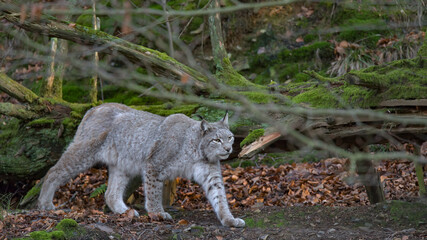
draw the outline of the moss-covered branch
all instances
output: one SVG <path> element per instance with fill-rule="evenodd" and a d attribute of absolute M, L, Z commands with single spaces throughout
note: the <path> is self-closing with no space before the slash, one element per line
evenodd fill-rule
<path fill-rule="evenodd" d="M 144 66 L 147 64 L 156 67 L 152 70 L 162 75 L 168 75 L 165 73 L 173 73 L 179 78 L 190 77 L 190 82 L 194 88 L 201 90 L 205 88 L 205 82 L 207 82 L 207 77 L 198 71 L 181 63 L 164 53 L 129 42 L 101 31 L 97 31 L 91 28 L 82 26 L 77 24 L 63 21 L 55 20 L 51 17 L 42 16 L 42 20 L 38 22 L 30 19 L 21 22 L 18 14 L 0 13 L 0 15 L 6 20 L 28 31 L 52 37 L 64 39 L 81 44 L 99 47 L 105 51 L 118 51 L 132 62 L 139 65 Z M 0 3 L 0 9 L 2 9 L 2 3 Z"/>
<path fill-rule="evenodd" d="M 7 103 L 0 103 L 0 114 L 1 114 L 22 119 L 33 119 L 38 117 L 40 116 L 36 113 L 32 111 L 27 109 L 27 107 L 23 105 Z"/>
<path fill-rule="evenodd" d="M 303 72 L 311 77 L 316 79 L 321 82 L 337 83 L 341 82 L 336 78 L 331 78 L 325 77 L 314 71 L 310 70 L 304 70 Z"/>
<path fill-rule="evenodd" d="M 10 78 L 5 74 L 0 72 L 0 90 L 3 91 L 12 97 L 13 97 L 22 102 L 32 103 L 36 101 L 39 97 L 33 92 Z"/>

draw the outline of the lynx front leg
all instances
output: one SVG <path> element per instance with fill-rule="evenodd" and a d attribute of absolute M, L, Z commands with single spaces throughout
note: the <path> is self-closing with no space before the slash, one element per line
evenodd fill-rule
<path fill-rule="evenodd" d="M 163 181 L 159 180 L 152 172 L 154 171 L 148 170 L 144 177 L 145 202 L 145 206 L 148 213 L 150 217 L 156 220 L 159 218 L 166 220 L 167 219 L 172 219 L 171 215 L 164 211 L 162 204 L 162 197 Z"/>
<path fill-rule="evenodd" d="M 210 165 L 198 168 L 195 180 L 202 185 L 207 197 L 219 219 L 224 226 L 233 227 L 244 227 L 245 223 L 243 219 L 233 217 L 229 209 L 228 203 L 226 197 L 225 190 L 220 169 L 219 164 L 214 166 Z"/>

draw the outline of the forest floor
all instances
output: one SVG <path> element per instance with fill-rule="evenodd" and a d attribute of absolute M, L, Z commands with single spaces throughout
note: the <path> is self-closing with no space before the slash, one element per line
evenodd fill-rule
<path fill-rule="evenodd" d="M 417 197 L 418 191 L 413 164 L 407 161 L 386 161 L 379 163 L 377 169 L 381 175 L 387 201 L 376 205 L 370 205 L 363 187 L 351 178 L 345 159 L 332 158 L 313 163 L 284 164 L 277 167 L 257 166 L 242 168 L 232 168 L 227 165 L 223 166 L 223 175 L 230 206 L 235 217 L 243 218 L 246 223 L 246 228 L 228 228 L 222 226 L 211 209 L 198 185 L 183 179 L 179 180 L 176 199 L 174 205 L 166 210 L 173 216 L 173 220 L 157 222 L 150 219 L 143 208 L 143 187 L 139 188 L 128 200 L 133 208 L 139 211 L 140 216 L 135 218 L 133 210 L 121 215 L 101 211 L 105 203 L 101 189 L 108 177 L 106 168 L 92 169 L 79 175 L 57 191 L 54 202 L 58 209 L 54 211 L 22 210 L 12 209 L 2 210 L 0 217 L 0 240 L 18 237 L 34 236 L 34 231 L 52 232 L 63 219 L 73 219 L 79 224 L 80 234 L 74 233 L 74 238 L 67 239 L 247 239 L 391 239 L 395 240 L 412 239 L 427 239 L 427 199 Z"/>

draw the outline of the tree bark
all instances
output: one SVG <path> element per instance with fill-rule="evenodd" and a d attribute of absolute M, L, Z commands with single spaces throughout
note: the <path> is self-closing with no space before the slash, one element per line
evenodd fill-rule
<path fill-rule="evenodd" d="M 382 186 L 378 172 L 376 171 L 372 162 L 373 161 L 367 160 L 361 160 L 356 162 L 357 166 L 357 172 L 361 181 L 365 187 L 368 197 L 370 204 L 374 204 L 385 201 L 383 186 Z"/>
<path fill-rule="evenodd" d="M 23 102 L 32 103 L 36 102 L 39 98 L 35 93 L 10 78 L 5 74 L 0 72 L 0 90 L 5 92 L 6 93 L 10 96 L 16 98 L 18 101 Z"/>
<path fill-rule="evenodd" d="M 222 29 L 221 22 L 220 13 L 217 13 L 210 15 L 208 19 L 209 23 L 210 36 L 213 54 L 215 65 L 216 63 L 216 68 L 220 71 L 224 69 L 224 59 L 229 57 L 228 56 L 227 51 L 226 51 L 222 34 Z M 219 0 L 212 0 L 210 4 L 210 8 L 214 9 L 216 8 L 220 8 L 220 5 Z"/>

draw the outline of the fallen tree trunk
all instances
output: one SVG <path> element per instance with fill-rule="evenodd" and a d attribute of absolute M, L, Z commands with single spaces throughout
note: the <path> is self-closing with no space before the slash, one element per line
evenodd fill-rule
<path fill-rule="evenodd" d="M 68 40 L 80 44 L 93 46 L 103 51 L 116 51 L 120 53 L 132 62 L 143 67 L 147 64 L 153 66 L 153 70 L 160 75 L 182 79 L 187 78 L 186 84 L 193 87 L 197 91 L 204 91 L 207 86 L 208 79 L 205 75 L 194 69 L 185 65 L 170 57 L 166 54 L 152 49 L 137 45 L 112 35 L 73 23 L 63 21 L 53 20 L 44 16 L 41 21 L 37 21 L 29 19 L 22 21 L 16 13 L 1 12 L 1 9 L 8 9 L 0 2 L 0 17 L 28 31 L 44 35 L 51 37 L 55 37 Z M 175 76 L 168 74 L 173 72 Z"/>

